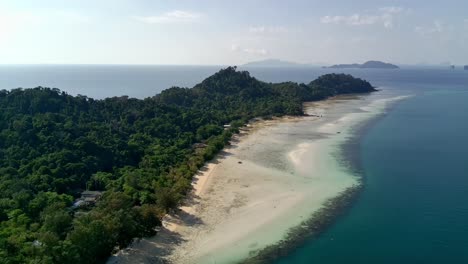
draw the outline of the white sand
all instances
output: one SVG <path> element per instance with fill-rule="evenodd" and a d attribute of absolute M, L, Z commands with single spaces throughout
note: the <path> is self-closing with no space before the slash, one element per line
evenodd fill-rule
<path fill-rule="evenodd" d="M 340 165 L 336 158 L 338 146 L 347 139 L 353 126 L 359 122 L 375 115 L 374 109 L 381 111 L 386 101 L 371 104 L 367 96 L 352 100 L 334 99 L 306 105 L 308 113 L 322 115 L 322 117 L 285 118 L 277 120 L 259 122 L 251 126 L 250 131 L 234 139 L 233 147 L 228 148 L 195 177 L 193 195 L 187 199 L 187 204 L 174 214 L 165 217 L 161 232 L 155 237 L 141 240 L 110 259 L 108 263 L 160 263 L 160 259 L 176 263 L 235 263 L 247 257 L 256 251 L 281 240 L 290 228 L 298 225 L 323 205 L 324 201 L 357 183 L 357 178 Z"/>

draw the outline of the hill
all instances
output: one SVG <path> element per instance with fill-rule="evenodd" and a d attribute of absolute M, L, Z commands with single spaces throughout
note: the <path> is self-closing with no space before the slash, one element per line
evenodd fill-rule
<path fill-rule="evenodd" d="M 352 68 L 371 69 L 398 69 L 400 68 L 396 65 L 379 61 L 368 61 L 362 64 L 339 64 L 328 67 L 329 68 L 339 69 Z"/>

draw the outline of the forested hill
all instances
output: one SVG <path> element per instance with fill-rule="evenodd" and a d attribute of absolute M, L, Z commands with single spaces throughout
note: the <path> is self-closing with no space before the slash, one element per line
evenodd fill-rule
<path fill-rule="evenodd" d="M 0 263 L 102 263 L 112 251 L 126 246 L 136 237 L 152 235 L 162 216 L 169 210 L 175 208 L 191 187 L 192 175 L 228 143 L 233 133 L 250 118 L 264 116 L 301 115 L 303 101 L 319 100 L 336 94 L 368 92 L 375 90 L 368 82 L 347 75 L 333 74 L 325 75 L 308 84 L 285 83 L 275 84 L 260 82 L 245 72 L 237 71 L 235 67 L 227 67 L 190 89 L 173 87 L 153 97 L 142 100 L 120 97 L 97 100 L 83 96 L 71 96 L 56 89 L 44 88 L 0 90 Z M 102 197 L 95 206 L 72 206 L 83 190 L 104 191 Z M 224 123 L 233 125 L 227 130 L 223 130 Z M 203 147 L 194 147 L 194 143 L 204 143 Z"/>

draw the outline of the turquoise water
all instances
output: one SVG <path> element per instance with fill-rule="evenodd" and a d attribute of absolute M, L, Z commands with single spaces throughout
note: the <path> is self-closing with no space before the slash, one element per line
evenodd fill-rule
<path fill-rule="evenodd" d="M 468 90 L 458 86 L 452 86 L 448 81 L 446 85 L 415 85 L 412 91 L 415 96 L 397 104 L 388 113 L 373 124 L 365 131 L 355 155 L 360 155 L 360 167 L 364 174 L 364 190 L 351 210 L 320 237 L 301 246 L 294 252 L 276 263 L 319 263 L 323 264 L 348 263 L 468 263 Z"/>

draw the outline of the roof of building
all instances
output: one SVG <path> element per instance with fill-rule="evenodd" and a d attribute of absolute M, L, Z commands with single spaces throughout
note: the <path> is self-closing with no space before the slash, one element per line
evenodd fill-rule
<path fill-rule="evenodd" d="M 81 193 L 82 197 L 98 197 L 102 195 L 102 192 L 98 191 L 84 191 Z"/>

